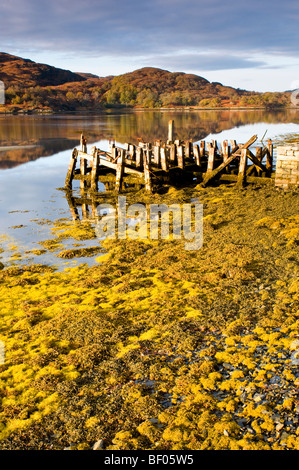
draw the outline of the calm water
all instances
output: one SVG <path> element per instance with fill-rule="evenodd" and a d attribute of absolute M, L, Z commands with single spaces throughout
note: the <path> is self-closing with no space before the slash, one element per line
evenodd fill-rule
<path fill-rule="evenodd" d="M 253 134 L 257 134 L 259 139 L 273 139 L 274 144 L 287 138 L 293 134 L 299 134 L 299 111 L 289 111 L 269 112 L 255 111 L 201 111 L 169 112 L 159 111 L 121 112 L 109 112 L 92 116 L 76 115 L 26 116 L 0 116 L 0 246 L 3 250 L 0 254 L 0 261 L 6 265 L 19 264 L 21 254 L 29 264 L 33 262 L 55 264 L 59 269 L 84 262 L 90 265 L 95 263 L 94 258 L 79 258 L 66 264 L 66 260 L 58 258 L 52 252 L 37 256 L 25 251 L 41 249 L 39 242 L 53 237 L 51 230 L 55 221 L 63 219 L 72 220 L 69 206 L 63 191 L 56 189 L 63 187 L 67 169 L 72 149 L 79 146 L 79 139 L 82 132 L 86 135 L 88 146 L 95 145 L 103 150 L 108 149 L 109 139 L 113 138 L 120 146 L 126 142 L 137 143 L 140 138 L 149 141 L 167 138 L 169 118 L 175 120 L 175 138 L 190 139 L 194 142 L 215 139 L 220 142 L 225 139 L 235 139 L 240 143 L 246 142 Z M 83 246 L 94 246 L 98 244 L 97 240 L 83 242 Z M 63 243 L 66 249 L 72 247 L 73 239 Z"/>

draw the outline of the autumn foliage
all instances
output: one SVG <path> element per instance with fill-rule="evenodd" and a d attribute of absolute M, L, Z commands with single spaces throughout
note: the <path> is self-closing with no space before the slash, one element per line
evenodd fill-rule
<path fill-rule="evenodd" d="M 259 107 L 274 108 L 289 106 L 289 93 L 257 93 L 225 86 L 217 82 L 210 82 L 204 78 L 196 75 L 169 71 L 151 67 L 147 67 L 128 73 L 117 76 L 99 77 L 91 74 L 75 73 L 6 54 L 0 52 L 0 79 L 6 84 L 6 109 L 44 110 L 49 112 L 90 110 L 111 107 L 163 108 L 184 107 L 215 108 L 230 107 Z"/>

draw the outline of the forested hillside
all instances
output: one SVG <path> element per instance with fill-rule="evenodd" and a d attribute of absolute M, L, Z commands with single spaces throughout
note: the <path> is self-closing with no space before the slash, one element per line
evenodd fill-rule
<path fill-rule="evenodd" d="M 172 72 L 152 67 L 148 67 L 117 76 L 100 77 L 86 73 L 75 73 L 42 64 L 38 64 L 28 59 L 24 59 L 4 53 L 0 53 L 0 79 L 5 83 L 5 106 L 1 110 L 12 111 L 36 111 L 40 110 L 49 112 L 68 111 L 93 110 L 111 107 L 153 108 L 186 107 L 212 108 L 225 107 L 261 107 L 272 108 L 288 106 L 290 102 L 289 93 L 260 93 L 228 87 L 217 82 L 210 82 L 204 78 L 196 75 L 179 72 Z"/>

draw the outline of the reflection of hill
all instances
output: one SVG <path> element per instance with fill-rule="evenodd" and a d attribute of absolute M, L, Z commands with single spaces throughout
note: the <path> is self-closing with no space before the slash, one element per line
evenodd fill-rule
<path fill-rule="evenodd" d="M 173 119 L 175 123 L 175 137 L 176 139 L 197 141 L 204 138 L 211 133 L 215 134 L 225 130 L 250 124 L 260 123 L 260 122 L 272 124 L 294 122 L 299 121 L 299 111 L 293 110 L 272 111 L 258 110 L 222 110 L 211 110 L 209 111 L 174 112 L 166 111 L 145 111 L 133 113 L 123 114 L 116 116 L 108 116 L 109 127 L 112 131 L 108 137 L 112 137 L 121 143 L 125 143 L 129 140 L 135 144 L 140 138 L 145 141 L 152 142 L 157 139 L 165 140 L 167 137 L 169 119 Z"/>
<path fill-rule="evenodd" d="M 19 145 L 20 148 L 16 148 L 4 150 L 5 147 L 0 148 L 0 169 L 5 169 L 14 167 L 27 162 L 35 160 L 41 157 L 45 157 L 50 156 L 64 150 L 71 149 L 76 146 L 78 142 L 77 140 L 59 139 L 52 139 L 50 140 L 45 140 L 34 143 Z"/>
<path fill-rule="evenodd" d="M 138 111 L 109 112 L 93 115 L 77 115 L 27 116 L 0 116 L 0 147 L 9 146 L 19 146 L 20 148 L 0 152 L 0 168 L 9 168 L 42 157 L 50 156 L 63 150 L 71 149 L 79 145 L 80 135 L 83 131 L 89 145 L 96 141 L 114 139 L 122 144 L 128 142 L 137 143 L 140 138 L 151 143 L 157 139 L 166 140 L 168 131 L 168 121 L 173 118 L 175 125 L 175 132 L 174 136 L 176 139 L 196 141 L 203 139 L 210 134 L 216 134 L 222 131 L 249 124 L 259 123 L 272 124 L 278 123 L 299 122 L 299 111 L 293 110 L 270 111 L 260 110 L 211 110 L 207 111 Z M 23 146 L 34 146 L 29 148 Z"/>

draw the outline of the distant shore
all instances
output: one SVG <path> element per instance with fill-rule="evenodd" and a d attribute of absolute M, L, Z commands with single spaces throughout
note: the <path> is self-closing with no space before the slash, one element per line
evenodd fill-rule
<path fill-rule="evenodd" d="M 253 106 L 215 107 L 184 106 L 172 107 L 156 107 L 151 108 L 145 107 L 139 107 L 119 106 L 94 108 L 67 110 L 58 110 L 37 108 L 35 109 L 29 109 L 18 107 L 3 107 L 0 110 L 0 115 L 14 115 L 51 114 L 72 114 L 76 113 L 80 114 L 85 113 L 109 112 L 110 111 L 160 111 L 164 112 L 187 111 L 211 111 L 209 110 L 218 111 L 244 111 L 265 110 L 269 111 L 288 110 L 298 110 L 299 108 L 295 106 L 271 107 L 271 108 L 264 106 Z"/>

